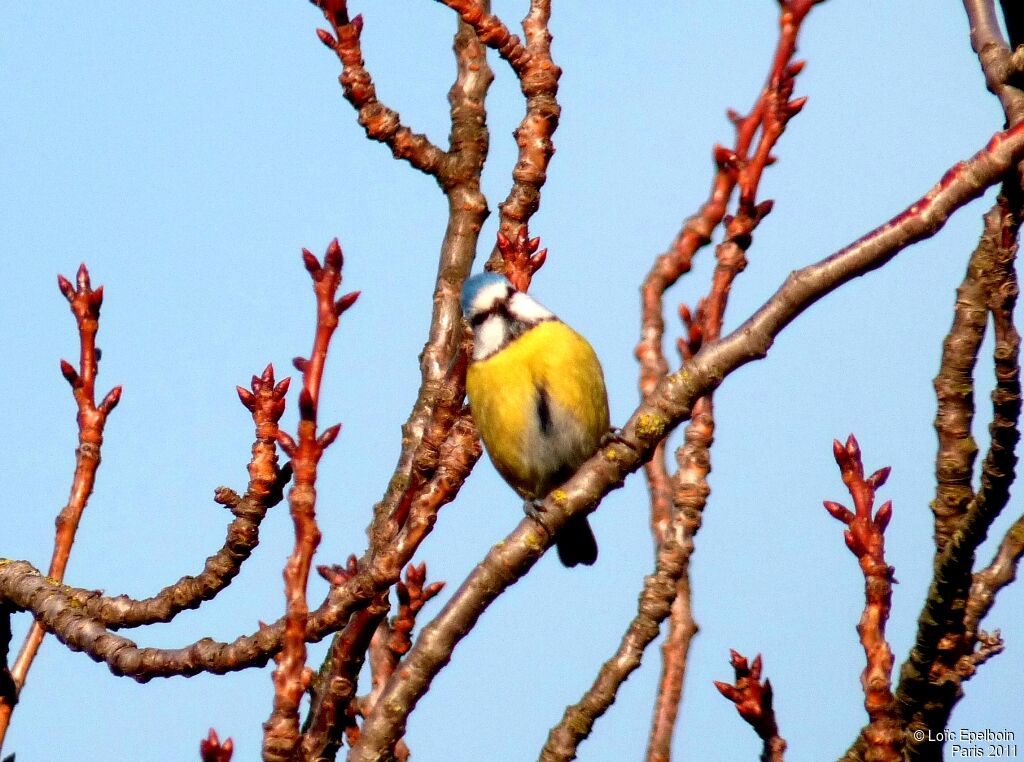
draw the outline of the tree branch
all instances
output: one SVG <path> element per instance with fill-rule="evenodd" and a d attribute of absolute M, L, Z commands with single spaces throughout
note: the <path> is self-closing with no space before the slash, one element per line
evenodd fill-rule
<path fill-rule="evenodd" d="M 961 660 L 974 652 L 975 638 L 969 631 L 966 613 L 976 550 L 985 538 L 989 527 L 1005 506 L 1014 477 L 1021 399 L 1018 359 L 1020 339 L 1012 323 L 1012 311 L 1018 290 L 1014 262 L 1020 211 L 1001 195 L 996 207 L 987 214 L 986 232 L 997 229 L 990 237 L 992 245 L 979 248 L 985 259 L 973 262 L 979 269 L 986 296 L 986 305 L 993 315 L 996 337 L 995 353 L 996 387 L 993 393 L 993 418 L 990 426 L 991 444 L 982 466 L 981 489 L 973 495 L 947 544 L 937 553 L 932 585 L 919 618 L 916 642 L 902 667 L 897 699 L 900 713 L 911 729 L 941 730 L 962 693 L 962 681 L 970 676 L 960 668 Z M 910 749 L 915 758 L 931 759 L 941 755 L 942 743 L 918 743 L 911 738 Z"/>
<path fill-rule="evenodd" d="M 964 5 L 970 24 L 970 38 L 972 47 L 977 54 L 984 73 L 987 87 L 1000 101 L 1010 126 L 1017 124 L 1024 118 L 1024 92 L 1011 82 L 1020 78 L 1019 63 L 1014 60 L 1000 29 L 993 0 L 964 0 Z M 1021 15 L 1019 10 L 1006 8 L 1016 6 L 1013 2 L 1003 2 L 1003 10 L 1012 36 L 1016 35 L 1015 47 L 1021 43 Z"/>
<path fill-rule="evenodd" d="M 829 514 L 849 527 L 843 532 L 847 546 L 858 559 L 865 581 L 865 607 L 857 628 L 867 661 L 861 678 L 869 724 L 862 732 L 866 749 L 865 758 L 874 762 L 901 762 L 904 743 L 903 728 L 898 718 L 891 686 L 893 654 L 885 636 L 885 627 L 890 613 L 894 570 L 885 560 L 885 532 L 892 515 L 892 504 L 888 500 L 872 515 L 876 490 L 884 484 L 890 472 L 887 466 L 865 478 L 859 446 L 852 433 L 844 445 L 834 439 L 833 451 L 844 481 L 854 502 L 854 512 L 835 502 L 825 501 L 824 505 Z"/>
<path fill-rule="evenodd" d="M 415 133 L 401 122 L 399 113 L 380 102 L 370 73 L 366 68 L 361 49 L 360 38 L 364 20 L 360 14 L 350 19 L 346 0 L 311 0 L 321 9 L 334 34 L 319 28 L 316 33 L 323 44 L 336 53 L 343 67 L 339 80 L 345 97 L 357 112 L 359 122 L 369 138 L 387 145 L 395 158 L 404 160 L 417 169 L 436 178 L 442 187 L 446 181 L 447 164 L 450 157 L 423 134 Z"/>
<path fill-rule="evenodd" d="M 285 627 L 282 648 L 273 677 L 275 691 L 272 713 L 264 725 L 263 756 L 264 762 L 290 762 L 300 742 L 299 723 L 299 703 L 306 688 L 306 635 L 309 613 L 306 595 L 310 566 L 321 537 L 315 515 L 317 469 L 323 453 L 335 440 L 340 430 L 340 423 L 317 433 L 317 417 L 323 372 L 331 339 L 339 323 L 340 316 L 356 302 L 360 292 L 352 292 L 335 300 L 342 278 L 343 256 L 338 240 L 334 239 L 328 248 L 322 265 L 310 251 L 303 250 L 304 263 L 312 278 L 317 307 L 316 328 L 312 351 L 309 358 L 296 357 L 293 364 L 303 375 L 303 385 L 299 397 L 298 442 L 279 429 L 278 442 L 293 461 L 294 481 L 289 493 L 290 509 L 295 528 L 295 544 L 284 570 L 286 605 Z"/>
<path fill-rule="evenodd" d="M 77 324 L 80 348 L 78 369 L 63 359 L 60 364 L 62 374 L 72 388 L 78 411 L 79 446 L 76 450 L 76 465 L 68 502 L 57 517 L 54 545 L 48 576 L 58 582 L 63 579 L 79 524 L 95 484 L 96 474 L 100 464 L 104 430 L 107 417 L 118 404 L 122 391 L 121 385 L 112 388 L 97 406 L 95 396 L 95 383 L 100 356 L 96 343 L 104 287 L 93 289 L 87 267 L 84 263 L 78 268 L 75 285 L 62 276 L 58 275 L 58 286 L 69 303 Z M 22 688 L 44 636 L 44 629 L 34 621 L 10 672 L 16 695 Z M 0 694 L 0 749 L 9 724 L 14 702 Z"/>
<path fill-rule="evenodd" d="M 1024 153 L 1024 127 L 997 134 L 976 156 L 953 167 L 931 191 L 893 219 L 827 259 L 794 272 L 770 300 L 732 334 L 707 346 L 678 372 L 666 377 L 653 394 L 643 401 L 623 429 L 620 440 L 602 449 L 560 488 L 551 493 L 544 502 L 543 522 L 529 517 L 486 556 L 433 621 L 425 627 L 403 664 L 402 680 L 389 680 L 376 710 L 365 721 L 359 741 L 350 756 L 350 762 L 368 762 L 387 752 L 402 734 L 408 715 L 440 669 L 447 663 L 456 644 L 469 631 L 485 608 L 532 567 L 570 519 L 591 512 L 606 493 L 620 485 L 628 474 L 635 471 L 669 430 L 689 415 L 695 399 L 713 390 L 734 369 L 765 356 L 778 333 L 813 303 L 851 279 L 882 266 L 908 245 L 932 235 L 941 228 L 949 214 L 996 182 Z"/>

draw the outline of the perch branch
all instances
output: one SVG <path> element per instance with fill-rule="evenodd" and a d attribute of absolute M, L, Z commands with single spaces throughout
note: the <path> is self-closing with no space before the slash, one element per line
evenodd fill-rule
<path fill-rule="evenodd" d="M 368 762 L 387 752 L 403 733 L 407 716 L 440 669 L 446 664 L 456 644 L 470 630 L 486 606 L 530 569 L 551 543 L 555 534 L 572 518 L 593 511 L 603 495 L 621 484 L 627 475 L 638 468 L 665 434 L 690 414 L 695 399 L 714 390 L 725 376 L 744 364 L 766 356 L 775 336 L 811 304 L 855 277 L 884 265 L 906 246 L 935 234 L 952 212 L 999 180 L 1024 152 L 1024 127 L 997 134 L 976 156 L 953 167 L 932 190 L 893 219 L 827 259 L 793 272 L 772 298 L 732 334 L 707 345 L 678 372 L 667 376 L 655 391 L 644 400 L 622 430 L 621 438 L 592 457 L 567 483 L 546 497 L 542 522 L 530 517 L 491 551 L 463 583 L 438 616 L 425 627 L 403 663 L 402 680 L 389 680 L 375 711 L 366 719 L 349 762 Z"/>

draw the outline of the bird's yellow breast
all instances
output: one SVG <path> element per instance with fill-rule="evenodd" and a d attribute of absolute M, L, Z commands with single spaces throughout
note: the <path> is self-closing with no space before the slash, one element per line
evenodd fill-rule
<path fill-rule="evenodd" d="M 530 499 L 542 496 L 570 474 L 596 450 L 609 425 L 607 397 L 601 367 L 592 346 L 581 336 L 559 320 L 540 322 L 493 355 L 470 366 L 467 375 L 467 390 L 473 415 L 485 446 L 498 471 L 522 496 Z M 543 394 L 548 420 L 538 412 L 538 401 Z"/>

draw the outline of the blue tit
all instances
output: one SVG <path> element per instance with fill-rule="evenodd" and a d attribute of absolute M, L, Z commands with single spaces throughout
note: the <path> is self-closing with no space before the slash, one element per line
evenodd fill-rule
<path fill-rule="evenodd" d="M 527 514 L 532 514 L 541 499 L 566 480 L 597 450 L 609 429 L 609 409 L 602 370 L 594 350 L 586 340 L 531 297 L 515 289 L 504 276 L 484 272 L 467 280 L 461 293 L 462 311 L 473 330 L 473 350 L 466 383 L 470 407 L 485 448 L 499 473 L 526 502 Z M 564 566 L 591 565 L 597 559 L 598 548 L 586 515 L 573 519 L 556 537 L 558 555 Z"/>

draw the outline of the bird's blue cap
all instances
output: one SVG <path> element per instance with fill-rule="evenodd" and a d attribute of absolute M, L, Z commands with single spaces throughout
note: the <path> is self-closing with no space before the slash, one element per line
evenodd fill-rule
<path fill-rule="evenodd" d="M 461 294 L 461 305 L 463 314 L 468 315 L 473 302 L 481 290 L 492 285 L 500 283 L 505 284 L 509 283 L 505 276 L 496 273 L 488 272 L 483 272 L 474 275 L 465 281 Z"/>

